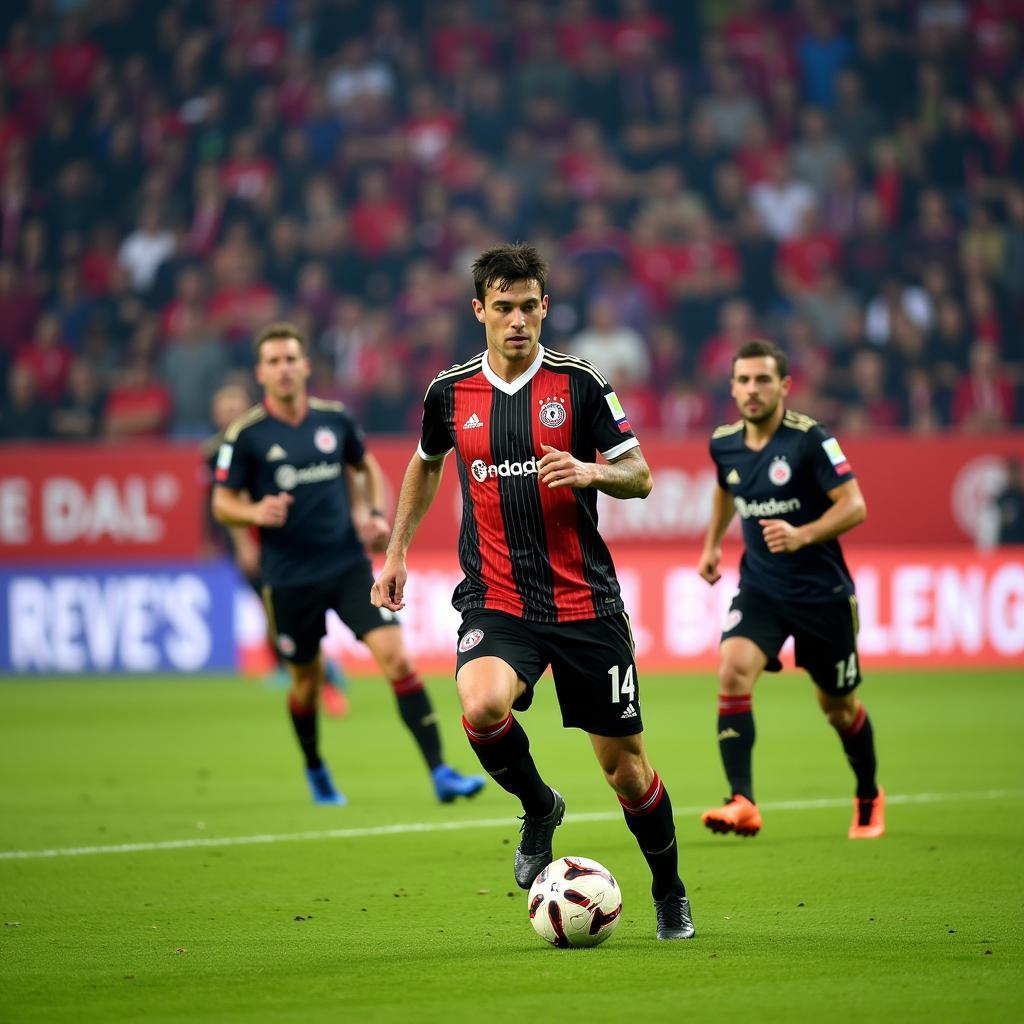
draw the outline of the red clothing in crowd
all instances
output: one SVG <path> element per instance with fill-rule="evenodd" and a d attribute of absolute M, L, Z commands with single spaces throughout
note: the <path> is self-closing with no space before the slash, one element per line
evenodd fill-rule
<path fill-rule="evenodd" d="M 140 437 L 153 437 L 165 434 L 173 415 L 173 401 L 167 388 L 160 382 L 154 381 L 142 387 L 114 387 L 108 395 L 104 408 L 104 419 L 108 426 L 114 425 L 121 419 L 133 420 L 137 417 L 145 417 L 152 425 L 143 429 L 114 430 L 119 434 L 125 433 Z"/>
<path fill-rule="evenodd" d="M 96 69 L 102 57 L 102 52 L 98 44 L 86 39 L 76 41 L 56 44 L 50 52 L 50 63 L 53 85 L 61 95 L 77 100 L 85 97 L 91 86 Z"/>
<path fill-rule="evenodd" d="M 809 237 L 797 237 L 781 243 L 778 250 L 778 263 L 780 274 L 786 274 L 799 290 L 813 290 L 819 285 L 824 271 L 830 268 L 836 268 L 840 265 L 841 248 L 837 239 L 826 233 L 820 232 Z"/>
<path fill-rule="evenodd" d="M 66 389 L 67 377 L 74 357 L 71 348 L 62 344 L 52 349 L 43 349 L 32 346 L 28 346 L 21 351 L 16 360 L 16 364 L 30 368 L 36 378 L 39 395 L 48 402 L 55 404 L 62 398 Z"/>

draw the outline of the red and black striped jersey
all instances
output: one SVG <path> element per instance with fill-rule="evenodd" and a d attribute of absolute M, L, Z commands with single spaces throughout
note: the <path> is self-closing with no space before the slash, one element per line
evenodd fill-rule
<path fill-rule="evenodd" d="M 596 462 L 597 452 L 610 461 L 639 444 L 613 390 L 592 364 L 576 357 L 539 348 L 531 368 L 509 385 L 489 368 L 485 352 L 436 376 L 425 395 L 420 457 L 433 462 L 456 450 L 463 505 L 458 557 L 465 577 L 456 589 L 452 603 L 460 611 L 486 607 L 536 622 L 560 622 L 600 618 L 624 611 L 611 555 L 598 531 L 597 490 L 542 487 L 536 470 L 546 445 L 569 452 L 581 461 Z"/>

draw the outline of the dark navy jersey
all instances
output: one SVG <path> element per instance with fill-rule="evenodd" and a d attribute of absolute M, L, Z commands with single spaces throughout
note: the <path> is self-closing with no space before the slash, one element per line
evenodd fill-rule
<path fill-rule="evenodd" d="M 745 548 L 740 567 L 740 585 L 774 597 L 794 601 L 818 601 L 822 599 L 842 599 L 854 593 L 854 586 L 837 539 L 807 546 L 796 552 L 773 554 L 768 551 L 758 519 L 782 519 L 797 527 L 817 519 L 832 505 L 827 493 L 855 477 L 839 443 L 811 418 L 787 409 L 779 428 L 763 449 L 757 452 L 746 446 L 743 420 L 715 429 L 710 442 L 710 454 L 716 465 L 719 485 L 730 493 L 741 520 Z"/>
<path fill-rule="evenodd" d="M 224 439 L 224 432 L 221 431 L 205 439 L 202 443 L 200 449 L 203 465 L 203 476 L 207 489 L 212 490 L 217 470 L 217 458 Z M 233 558 L 235 553 L 235 545 L 229 528 L 220 523 L 213 517 L 209 500 L 206 505 L 206 535 L 214 544 L 218 550 L 226 552 Z"/>
<path fill-rule="evenodd" d="M 246 490 L 255 502 L 269 494 L 290 493 L 294 499 L 282 528 L 260 528 L 262 578 L 265 584 L 278 587 L 302 585 L 342 572 L 365 556 L 352 521 L 344 467 L 361 463 L 366 454 L 361 431 L 340 403 L 310 398 L 307 414 L 297 427 L 272 416 L 263 405 L 255 406 L 228 427 L 217 458 L 214 482 L 234 490 Z"/>
<path fill-rule="evenodd" d="M 540 486 L 536 467 L 547 445 L 571 453 L 582 462 L 595 462 L 598 452 L 610 460 L 639 445 L 617 398 L 601 374 L 587 361 L 540 348 L 531 368 L 509 385 L 490 369 L 484 353 L 435 377 L 425 396 L 420 456 L 429 461 L 440 459 L 455 448 L 464 506 L 458 553 L 465 578 L 456 589 L 452 602 L 460 612 L 484 607 L 538 622 L 560 622 L 599 618 L 624 611 L 611 556 L 598 531 L 597 490 Z"/>

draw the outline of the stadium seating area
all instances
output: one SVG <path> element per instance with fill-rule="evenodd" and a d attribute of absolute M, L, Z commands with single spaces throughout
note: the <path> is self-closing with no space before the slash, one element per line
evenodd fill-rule
<path fill-rule="evenodd" d="M 209 432 L 210 395 L 224 381 L 248 378 L 252 331 L 277 316 L 295 320 L 312 338 L 315 394 L 345 399 L 373 433 L 416 429 L 423 387 L 437 370 L 480 349 L 483 334 L 468 309 L 470 260 L 487 245 L 524 238 L 540 246 L 551 263 L 545 344 L 592 358 L 612 378 L 636 428 L 700 434 L 730 414 L 726 382 L 732 351 L 749 336 L 769 335 L 791 354 L 795 405 L 844 433 L 889 429 L 983 431 L 1024 424 L 1024 0 L 871 0 L 839 5 L 817 0 L 378 0 L 8 0 L 0 21 L 0 439 L 195 436 Z"/>

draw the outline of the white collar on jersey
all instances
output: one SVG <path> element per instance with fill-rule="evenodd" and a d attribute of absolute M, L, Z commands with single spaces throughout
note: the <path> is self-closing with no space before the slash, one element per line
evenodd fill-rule
<path fill-rule="evenodd" d="M 492 386 L 509 395 L 513 395 L 529 383 L 540 370 L 545 350 L 542 345 L 538 344 L 538 349 L 534 361 L 527 370 L 514 381 L 510 383 L 505 381 L 497 375 L 489 365 L 487 351 L 483 352 L 482 371 L 484 376 Z"/>

